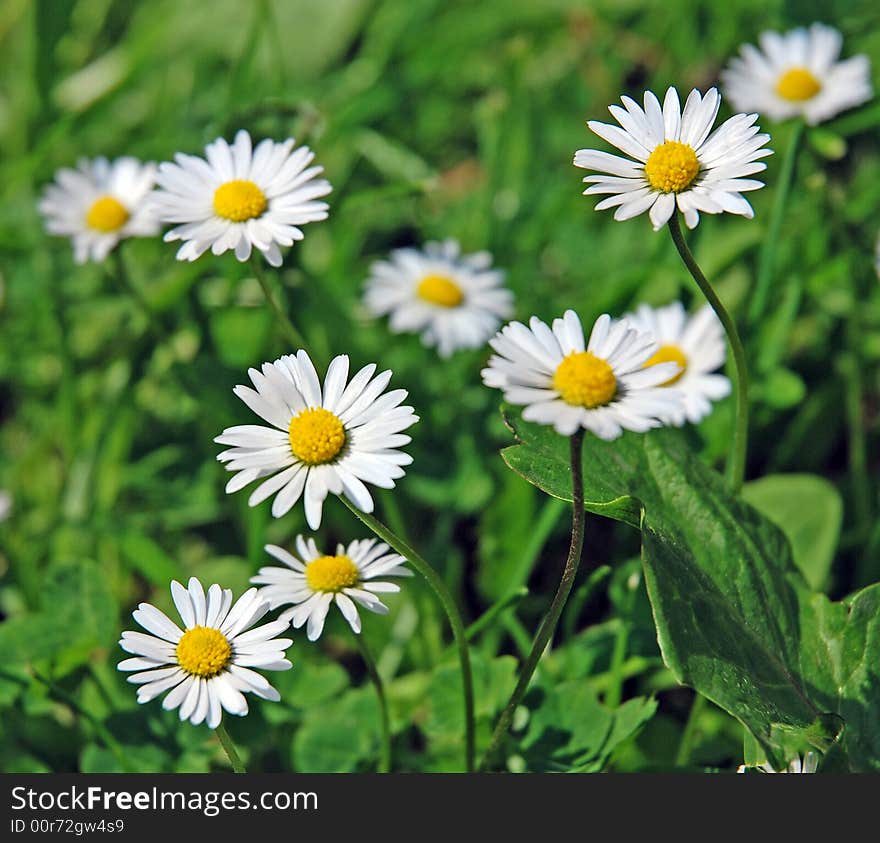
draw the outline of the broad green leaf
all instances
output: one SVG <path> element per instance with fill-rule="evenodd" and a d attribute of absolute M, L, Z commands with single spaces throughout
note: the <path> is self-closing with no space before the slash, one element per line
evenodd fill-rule
<path fill-rule="evenodd" d="M 613 711 L 602 705 L 589 683 L 583 680 L 572 680 L 563 682 L 540 683 L 529 692 L 524 703 L 534 709 L 529 717 L 526 731 L 520 742 L 519 750 L 529 770 L 535 772 L 558 771 L 597 771 L 602 769 L 614 749 L 637 732 L 655 713 L 657 705 L 655 700 L 638 697 L 628 701 Z"/>
<path fill-rule="evenodd" d="M 429 737 L 433 740 L 463 741 L 464 727 L 464 717 L 461 674 L 457 664 L 444 664 L 435 670 L 430 683 L 430 715 L 426 727 Z M 490 661 L 473 652 L 472 661 L 474 685 L 475 715 L 477 719 L 489 722 L 507 701 L 515 683 L 516 659 L 507 655 Z"/>
<path fill-rule="evenodd" d="M 843 515 L 843 504 L 839 493 L 830 482 L 819 476 L 808 474 L 789 474 L 785 475 L 769 475 L 744 485 L 742 497 L 782 530 L 790 542 L 794 560 L 812 589 L 820 590 L 825 586 L 838 543 Z"/>
<path fill-rule="evenodd" d="M 302 772 L 351 772 L 376 760 L 378 752 L 379 709 L 373 689 L 369 687 L 350 690 L 337 699 L 310 710 L 294 737 L 293 744 L 293 764 L 295 769 Z"/>
<path fill-rule="evenodd" d="M 525 704 L 534 709 L 529 719 L 527 731 L 520 743 L 519 750 L 526 760 L 529 769 L 534 772 L 561 771 L 584 765 L 595 758 L 611 732 L 614 716 L 602 706 L 588 683 L 581 679 L 557 684 L 546 688 L 540 685 L 532 689 L 525 699 Z"/>
<path fill-rule="evenodd" d="M 77 563 L 56 563 L 49 568 L 43 587 L 41 611 L 20 617 L 13 617 L 0 625 L 0 649 L 6 661 L 13 663 L 25 663 L 47 658 L 59 658 L 65 655 L 73 655 L 74 665 L 88 660 L 90 651 L 98 647 L 106 647 L 112 643 L 116 624 L 116 604 L 105 577 L 93 561 L 84 560 Z"/>
<path fill-rule="evenodd" d="M 744 723 L 760 742 L 773 766 L 782 766 L 794 752 L 812 746 L 826 751 L 845 725 L 844 746 L 852 769 L 880 769 L 880 696 L 869 668 L 880 660 L 879 584 L 837 604 L 810 592 L 794 564 L 788 542 L 780 530 L 744 501 L 731 497 L 719 475 L 701 462 L 688 448 L 681 432 L 665 429 L 642 435 L 627 434 L 611 444 L 588 436 L 583 461 L 587 510 L 641 526 L 645 577 L 664 661 L 679 681 L 693 687 Z M 515 431 L 521 443 L 501 452 L 508 466 L 553 496 L 571 500 L 568 442 L 550 429 L 515 421 Z"/>

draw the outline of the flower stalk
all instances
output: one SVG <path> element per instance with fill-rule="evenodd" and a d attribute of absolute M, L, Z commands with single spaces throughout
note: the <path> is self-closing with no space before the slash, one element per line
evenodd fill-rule
<path fill-rule="evenodd" d="M 583 547 L 585 514 L 584 507 L 582 458 L 584 430 L 579 430 L 570 437 L 570 455 L 572 482 L 572 527 L 570 547 L 560 583 L 549 609 L 540 624 L 527 659 L 521 669 L 516 686 L 497 722 L 489 744 L 480 766 L 481 770 L 487 769 L 501 742 L 509 729 L 516 709 L 525 694 L 541 657 L 552 638 L 573 585 L 579 566 Z"/>
<path fill-rule="evenodd" d="M 292 343 L 294 349 L 304 349 L 308 347 L 305 339 L 302 334 L 295 326 L 285 311 L 271 287 L 257 255 L 253 254 L 251 258 L 251 264 L 254 275 L 261 287 L 265 298 L 270 307 L 279 321 L 283 332 L 288 341 Z"/>
<path fill-rule="evenodd" d="M 668 228 L 673 241 L 685 265 L 722 324 L 731 348 L 734 364 L 735 422 L 733 446 L 727 465 L 728 478 L 734 493 L 738 495 L 744 481 L 748 441 L 748 418 L 749 410 L 747 366 L 744 349 L 734 321 L 698 265 L 683 236 L 678 214 L 674 213 L 669 219 Z"/>
<path fill-rule="evenodd" d="M 448 618 L 458 652 L 463 686 L 463 697 L 465 721 L 465 765 L 468 772 L 473 772 L 475 760 L 475 726 L 473 684 L 472 671 L 465 627 L 460 613 L 451 594 L 442 579 L 427 561 L 413 548 L 373 515 L 360 510 L 343 495 L 339 497 L 350 511 L 378 537 L 389 545 L 409 562 L 416 571 L 425 578 L 436 594 Z"/>
<path fill-rule="evenodd" d="M 235 746 L 228 733 L 222 720 L 217 726 L 215 731 L 219 741 L 232 766 L 233 772 L 239 774 L 247 772 Z"/>
<path fill-rule="evenodd" d="M 392 755 L 390 721 L 387 699 L 383 682 L 375 660 L 362 634 L 352 633 L 376 693 L 380 711 L 380 721 L 381 739 L 378 772 L 383 773 L 390 772 Z"/>

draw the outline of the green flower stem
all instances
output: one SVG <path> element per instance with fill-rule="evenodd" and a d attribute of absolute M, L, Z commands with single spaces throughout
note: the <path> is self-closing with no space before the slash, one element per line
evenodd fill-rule
<path fill-rule="evenodd" d="M 747 451 L 749 402 L 748 397 L 748 379 L 745 352 L 734 322 L 697 263 L 684 238 L 681 228 L 678 213 L 674 213 L 669 220 L 668 227 L 673 241 L 684 263 L 723 325 L 732 351 L 734 361 L 735 421 L 733 448 L 728 461 L 728 477 L 734 493 L 738 494 L 744 481 Z"/>
<path fill-rule="evenodd" d="M 453 598 L 444 582 L 430 564 L 407 543 L 371 514 L 362 512 L 344 496 L 339 497 L 350 511 L 380 538 L 408 560 L 415 570 L 424 577 L 435 592 L 447 615 L 458 650 L 463 686 L 465 721 L 465 751 L 466 768 L 469 773 L 474 770 L 475 748 L 475 734 L 473 680 L 466 634 L 462 618 Z"/>
<path fill-rule="evenodd" d="M 247 773 L 246 769 L 243 764 L 235 746 L 227 731 L 222 721 L 218 725 L 215 731 L 220 743 L 226 754 L 235 773 Z"/>
<path fill-rule="evenodd" d="M 293 344 L 294 349 L 307 349 L 307 344 L 302 334 L 294 325 L 285 312 L 272 289 L 264 272 L 258 255 L 254 253 L 251 258 L 251 264 L 253 272 L 262 289 L 267 302 L 278 319 L 287 340 Z"/>
<path fill-rule="evenodd" d="M 378 772 L 383 773 L 390 772 L 392 755 L 391 748 L 391 735 L 388 705 L 383 682 L 378 670 L 376 663 L 362 634 L 352 633 L 375 689 L 378 700 L 380 711 L 381 742 Z"/>
<path fill-rule="evenodd" d="M 705 708 L 707 699 L 696 691 L 682 734 L 675 762 L 677 767 L 683 767 L 689 764 L 691 756 L 697 736 L 697 725 L 701 715 Z"/>
<path fill-rule="evenodd" d="M 485 769 L 491 761 L 501 742 L 509 730 L 516 708 L 525 694 L 540 659 L 552 638 L 575 579 L 581 558 L 584 538 L 584 524 L 585 518 L 582 469 L 583 430 L 579 430 L 570 438 L 570 458 L 572 481 L 572 529 L 570 546 L 561 581 L 548 611 L 539 626 L 527 658 L 521 669 L 517 683 L 512 694 L 498 720 L 481 764 L 481 769 Z"/>
<path fill-rule="evenodd" d="M 805 124 L 799 120 L 795 125 L 782 163 L 774 202 L 771 212 L 767 234 L 763 242 L 760 254 L 756 282 L 747 315 L 750 324 L 756 323 L 763 314 L 773 277 L 777 246 L 788 197 L 793 180 L 796 160 L 804 132 Z"/>

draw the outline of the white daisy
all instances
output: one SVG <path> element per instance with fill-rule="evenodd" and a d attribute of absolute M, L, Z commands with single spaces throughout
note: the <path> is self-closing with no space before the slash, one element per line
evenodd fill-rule
<path fill-rule="evenodd" d="M 711 401 L 716 401 L 730 394 L 731 386 L 729 379 L 722 374 L 711 374 L 724 364 L 726 353 L 725 337 L 722 325 L 709 305 L 705 305 L 689 319 L 681 301 L 656 309 L 642 304 L 635 313 L 624 316 L 631 326 L 654 337 L 660 347 L 645 365 L 673 361 L 680 366 L 680 371 L 660 386 L 672 388 L 681 395 L 682 403 L 674 412 L 660 419 L 666 424 L 681 425 L 685 422 L 697 423 L 711 412 Z"/>
<path fill-rule="evenodd" d="M 391 314 L 389 324 L 394 333 L 420 333 L 424 346 L 436 346 L 440 357 L 449 357 L 455 350 L 481 347 L 498 328 L 502 320 L 512 315 L 513 294 L 503 286 L 504 272 L 491 267 L 491 256 L 487 251 L 463 256 L 457 241 L 449 239 L 444 242 L 427 242 L 422 250 L 407 248 L 392 251 L 390 260 L 373 262 L 366 286 L 364 301 L 368 311 L 377 316 Z"/>
<path fill-rule="evenodd" d="M 492 356 L 482 374 L 485 385 L 503 390 L 505 401 L 525 407 L 522 414 L 525 420 L 553 426 L 558 433 L 568 436 L 583 427 L 605 440 L 616 439 L 625 429 L 642 432 L 660 425 L 660 419 L 681 411 L 681 397 L 676 391 L 658 388 L 681 371 L 676 362 L 666 362 L 646 367 L 646 362 L 659 348 L 654 338 L 631 327 L 623 320 L 613 323 L 607 314 L 598 317 L 586 346 L 580 320 L 574 311 L 568 310 L 550 326 L 533 316 L 528 327 L 518 322 L 509 323 L 489 343 L 498 354 Z"/>
<path fill-rule="evenodd" d="M 293 641 L 275 637 L 290 627 L 286 621 L 278 620 L 253 628 L 269 610 L 269 604 L 259 596 L 256 588 L 248 589 L 233 606 L 232 591 L 213 583 L 206 594 L 199 580 L 192 577 L 187 589 L 174 580 L 171 584 L 172 597 L 183 623 L 183 629 L 151 604 L 141 603 L 132 616 L 150 634 L 134 631 L 124 631 L 119 643 L 123 650 L 136 656 L 120 662 L 118 670 L 136 672 L 127 680 L 138 685 L 138 703 L 145 703 L 166 692 L 162 705 L 167 711 L 179 707 L 179 718 L 197 725 L 204 721 L 212 729 L 219 725 L 223 710 L 240 717 L 248 713 L 248 704 L 243 694 L 251 693 L 268 700 L 278 701 L 280 696 L 264 677 L 251 668 L 286 670 L 292 667 L 284 653 Z"/>
<path fill-rule="evenodd" d="M 154 185 L 156 174 L 156 164 L 143 162 L 131 157 L 124 157 L 111 161 L 100 157 L 92 160 L 80 159 L 76 169 L 64 168 L 55 173 L 55 182 L 45 189 L 39 208 L 46 220 L 46 228 L 49 233 L 72 238 L 75 262 L 102 261 L 123 238 L 156 235 L 159 231 L 159 223 L 149 206 L 148 197 Z"/>
<path fill-rule="evenodd" d="M 297 557 L 276 545 L 266 545 L 265 551 L 288 567 L 263 567 L 250 582 L 264 586 L 259 592 L 273 610 L 288 604 L 295 606 L 279 616 L 298 629 L 307 623 L 307 638 L 313 642 L 321 635 L 329 608 L 334 601 L 355 634 L 361 632 L 361 622 L 355 603 L 376 614 L 387 614 L 388 610 L 376 594 L 400 592 L 399 586 L 392 582 L 374 581 L 376 577 L 411 576 L 412 572 L 403 566 L 406 560 L 402 556 L 389 552 L 389 546 L 374 539 L 352 541 L 347 548 L 338 543 L 335 556 L 321 554 L 313 539 L 306 540 L 300 534 L 296 538 Z"/>
<path fill-rule="evenodd" d="M 9 516 L 12 510 L 12 496 L 4 490 L 0 490 L 0 522 L 5 521 Z"/>
<path fill-rule="evenodd" d="M 810 125 L 821 123 L 848 109 L 859 105 L 872 98 L 869 58 L 862 54 L 839 62 L 843 38 L 836 29 L 816 22 L 808 28 L 796 28 L 784 34 L 766 31 L 759 36 L 760 49 L 752 45 L 742 45 L 739 57 L 733 58 L 721 75 L 725 93 L 737 109 L 754 110 L 776 121 L 800 115 Z"/>
<path fill-rule="evenodd" d="M 401 432 L 419 420 L 410 406 L 399 406 L 408 394 L 403 388 L 384 393 L 392 374 L 389 369 L 374 377 L 376 364 L 365 365 L 348 383 L 349 357 L 338 355 L 329 365 L 322 390 L 318 376 L 308 354 L 302 350 L 248 372 L 255 388 L 239 385 L 233 392 L 273 427 L 246 425 L 228 428 L 213 441 L 233 446 L 217 456 L 229 471 L 237 472 L 225 488 L 231 494 L 260 478 L 268 478 L 252 492 L 248 505 L 255 506 L 273 495 L 272 516 L 281 518 L 303 495 L 307 522 L 312 529 L 320 527 L 323 502 L 329 493 L 343 494 L 364 513 L 373 511 L 373 500 L 364 482 L 384 488 L 393 488 L 413 458 L 397 449 L 412 440 Z"/>
<path fill-rule="evenodd" d="M 812 751 L 808 751 L 805 755 L 802 762 L 801 757 L 797 756 L 789 763 L 787 768 L 779 771 L 775 770 L 768 762 L 750 767 L 741 764 L 736 773 L 744 773 L 749 770 L 753 770 L 768 773 L 815 773 L 818 768 L 818 755 Z"/>
<path fill-rule="evenodd" d="M 757 160 L 773 153 L 762 146 L 770 139 L 768 134 L 758 134 L 757 114 L 737 114 L 712 131 L 721 100 L 716 88 L 712 88 L 704 96 L 692 89 L 682 112 L 676 89 L 669 87 L 662 107 L 653 93 L 644 93 L 644 110 L 630 97 L 621 97 L 625 108 L 613 105 L 608 108 L 621 127 L 588 120 L 589 129 L 631 157 L 627 158 L 596 150 L 584 149 L 576 151 L 574 165 L 601 173 L 583 178 L 590 185 L 583 194 L 612 194 L 595 205 L 597 210 L 616 207 L 615 220 L 626 220 L 648 211 L 655 230 L 663 226 L 677 209 L 683 213 L 688 227 L 693 229 L 699 222 L 699 212 L 716 214 L 726 212 L 753 218 L 753 210 L 741 193 L 761 188 L 764 183 L 745 177 L 766 169 L 766 165 Z"/>
<path fill-rule="evenodd" d="M 279 246 L 287 247 L 304 238 L 300 225 L 327 218 L 328 204 L 317 199 L 331 192 L 329 181 L 314 178 L 324 170 L 319 166 L 308 167 L 315 155 L 305 146 L 294 149 L 294 139 L 278 143 L 268 139 L 261 141 L 253 151 L 249 132 L 240 129 L 231 147 L 222 137 L 205 147 L 206 159 L 177 152 L 174 163 L 161 163 L 156 179 L 161 189 L 153 193 L 154 206 L 163 222 L 181 224 L 166 233 L 164 241 L 184 241 L 177 254 L 179 260 L 194 261 L 210 248 L 216 256 L 233 249 L 239 262 L 247 260 L 255 246 L 272 266 L 281 266 L 282 258 Z"/>

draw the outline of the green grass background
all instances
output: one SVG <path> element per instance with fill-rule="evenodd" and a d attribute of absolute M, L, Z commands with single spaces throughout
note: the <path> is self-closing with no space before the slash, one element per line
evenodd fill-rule
<path fill-rule="evenodd" d="M 482 740 L 504 692 L 557 579 L 568 538 L 566 511 L 505 469 L 496 451 L 511 440 L 498 414 L 498 395 L 480 385 L 483 350 L 441 361 L 414 336 L 393 336 L 358 303 L 369 263 L 395 247 L 456 236 L 466 251 L 490 249 L 515 293 L 517 318 L 552 318 L 571 306 L 588 322 L 600 313 L 696 296 L 668 238 L 641 218 L 623 224 L 593 210 L 570 159 L 580 146 L 603 146 L 584 126 L 624 94 L 711 86 L 728 58 L 763 30 L 824 20 L 845 32 L 845 54 L 868 53 L 878 80 L 880 32 L 872 3 L 747 0 L 737 2 L 520 0 L 482 2 L 278 0 L 252 3 L 85 0 L 7 0 L 0 10 L 0 484 L 13 495 L 13 511 L 0 536 L 0 770 L 221 770 L 225 763 L 208 729 L 179 724 L 155 702 L 142 708 L 114 667 L 122 655 L 115 642 L 139 599 L 170 609 L 168 580 L 194 575 L 241 590 L 264 560 L 263 543 L 285 544 L 306 527 L 301 506 L 279 521 L 222 491 L 226 480 L 212 438 L 227 426 L 253 420 L 231 391 L 250 367 L 288 351 L 247 268 L 227 256 L 180 265 L 160 239 L 125 242 L 121 258 L 162 331 L 159 341 L 137 302 L 120 290 L 114 263 L 75 267 L 68 244 L 44 234 L 35 203 L 56 169 L 84 156 L 131 154 L 158 162 L 238 130 L 311 144 L 332 185 L 330 220 L 307 226 L 305 241 L 289 251 L 280 277 L 288 310 L 324 365 L 334 353 L 391 368 L 423 420 L 412 430 L 414 464 L 395 492 L 377 494 L 379 511 L 440 569 L 471 621 L 524 585 L 530 592 L 492 620 L 476 638 Z M 826 583 L 834 597 L 880 578 L 880 529 L 876 525 L 880 306 L 873 256 L 880 223 L 880 103 L 874 102 L 807 133 L 780 240 L 768 312 L 755 324 L 744 319 L 790 125 L 762 124 L 772 137 L 766 189 L 751 195 L 756 220 L 704 217 L 691 240 L 697 257 L 742 325 L 753 377 L 754 402 L 749 474 L 808 472 L 824 476 L 843 502 L 843 526 Z M 639 547 L 633 532 L 590 517 L 584 568 L 546 676 L 587 686 L 612 710 L 621 698 L 656 694 L 658 713 L 605 760 L 612 769 L 668 769 L 676 764 L 692 693 L 677 687 L 661 664 L 644 590 L 627 588 Z M 377 740 L 375 703 L 345 626 L 335 617 L 318 645 L 295 635 L 293 670 L 277 679 L 283 703 L 253 702 L 251 716 L 229 726 L 255 770 L 371 769 Z M 424 583 L 412 580 L 385 619 L 368 615 L 363 625 L 391 685 L 397 769 L 453 770 L 460 764 L 460 718 L 445 624 Z M 705 707 L 686 763 L 730 770 L 741 760 L 741 729 L 721 710 Z M 731 406 L 725 401 L 691 437 L 706 459 L 719 465 L 729 445 Z M 320 536 L 326 547 L 365 534 L 341 503 L 328 499 Z M 511 769 L 543 765 L 511 750 Z"/>

